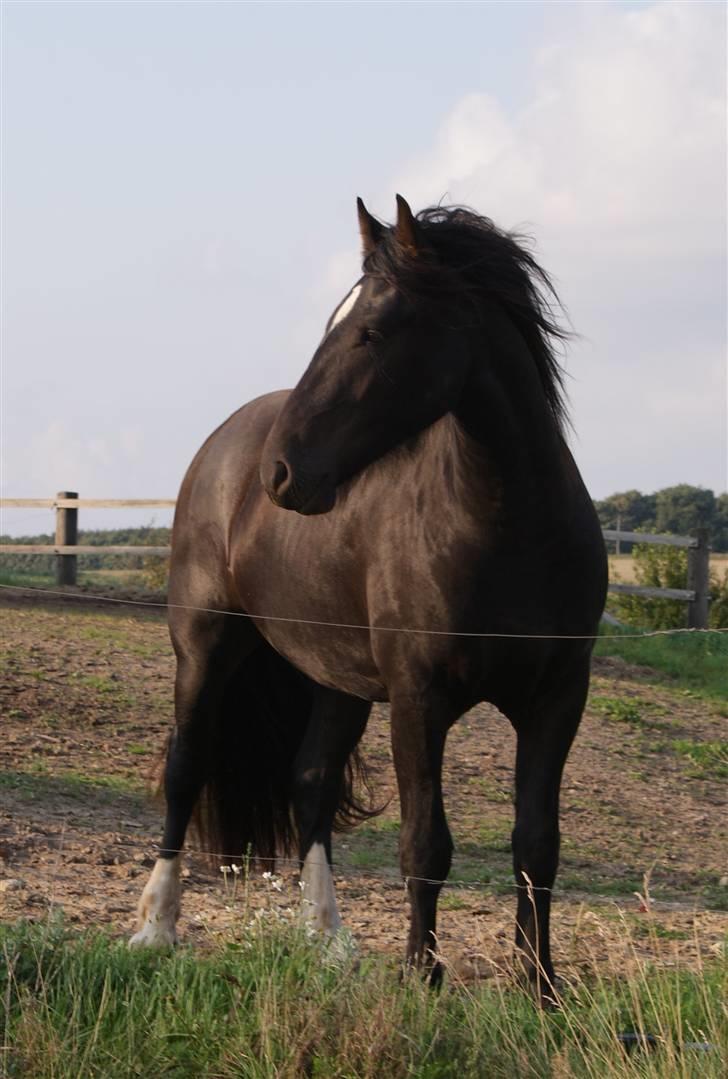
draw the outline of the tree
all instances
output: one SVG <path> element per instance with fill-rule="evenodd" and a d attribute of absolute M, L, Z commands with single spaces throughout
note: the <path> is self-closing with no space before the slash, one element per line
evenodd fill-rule
<path fill-rule="evenodd" d="M 676 534 L 688 534 L 697 527 L 711 528 L 715 509 L 715 496 L 711 490 L 684 484 L 674 486 L 662 489 L 656 493 L 656 527 L 658 532 L 670 532 Z"/>
<path fill-rule="evenodd" d="M 711 528 L 711 546 L 714 551 L 723 552 L 728 551 L 728 493 L 722 493 L 715 498 L 715 506 Z"/>

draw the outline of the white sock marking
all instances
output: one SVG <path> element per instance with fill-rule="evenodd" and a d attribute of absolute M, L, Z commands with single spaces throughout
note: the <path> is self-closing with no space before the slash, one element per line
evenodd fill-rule
<path fill-rule="evenodd" d="M 355 306 L 361 292 L 362 287 L 361 283 L 357 283 L 352 289 L 335 311 L 329 322 L 327 330 L 327 335 L 349 315 Z"/>
<path fill-rule="evenodd" d="M 306 856 L 301 875 L 303 887 L 302 901 L 304 918 L 307 923 L 320 930 L 333 935 L 341 926 L 341 921 L 338 913 L 333 878 L 324 847 L 321 843 L 314 843 Z"/>
<path fill-rule="evenodd" d="M 131 946 L 143 946 L 162 947 L 177 944 L 176 922 L 180 913 L 180 855 L 170 859 L 158 858 L 141 896 L 137 909 L 137 931 L 129 942 Z"/>

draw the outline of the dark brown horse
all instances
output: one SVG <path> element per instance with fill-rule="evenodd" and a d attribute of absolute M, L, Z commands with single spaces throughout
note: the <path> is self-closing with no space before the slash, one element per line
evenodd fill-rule
<path fill-rule="evenodd" d="M 559 853 L 559 793 L 562 770 L 586 701 L 592 644 L 606 595 L 606 559 L 598 521 L 563 436 L 562 376 L 551 345 L 561 333 L 552 316 L 550 282 L 520 241 L 469 210 L 437 207 L 414 216 L 399 196 L 397 224 L 388 229 L 358 204 L 364 251 L 363 275 L 334 313 L 314 357 L 295 390 L 265 395 L 238 410 L 205 442 L 186 475 L 177 504 L 169 594 L 171 634 L 177 658 L 176 731 L 170 743 L 164 781 L 168 811 L 160 857 L 141 899 L 136 943 L 172 943 L 178 911 L 179 850 L 196 807 L 218 852 L 267 858 L 294 844 L 300 856 L 309 914 L 315 924 L 332 932 L 339 926 L 331 872 L 331 832 L 337 817 L 356 818 L 351 769 L 373 700 L 390 702 L 393 753 L 401 802 L 401 866 L 412 904 L 407 959 L 440 978 L 434 951 L 437 897 L 450 866 L 452 845 L 442 800 L 441 770 L 447 732 L 456 719 L 478 702 L 491 701 L 508 717 L 518 735 L 513 856 L 518 895 L 516 940 L 532 982 L 552 979 L 548 913 Z"/>

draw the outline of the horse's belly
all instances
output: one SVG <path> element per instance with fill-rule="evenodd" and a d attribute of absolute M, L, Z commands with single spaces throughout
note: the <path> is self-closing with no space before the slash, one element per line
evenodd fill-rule
<path fill-rule="evenodd" d="M 369 633 L 365 630 L 317 625 L 315 620 L 310 620 L 295 622 L 256 621 L 257 627 L 268 643 L 300 670 L 317 683 L 350 695 L 373 701 L 388 700 L 388 694 L 369 647 Z"/>

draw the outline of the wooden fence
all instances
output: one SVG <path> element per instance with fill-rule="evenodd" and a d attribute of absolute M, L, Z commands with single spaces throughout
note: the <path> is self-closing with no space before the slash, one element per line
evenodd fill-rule
<path fill-rule="evenodd" d="M 77 556 L 87 554 L 132 554 L 148 556 L 156 555 L 165 556 L 170 554 L 170 546 L 114 545 L 88 545 L 78 544 L 78 508 L 175 508 L 176 499 L 80 499 L 77 492 L 62 491 L 53 499 L 0 499 L 0 508 L 44 508 L 55 510 L 55 545 L 26 544 L 0 545 L 0 554 L 43 554 L 56 556 L 56 582 L 63 585 L 75 585 L 77 581 Z"/>
<path fill-rule="evenodd" d="M 175 499 L 79 499 L 77 492 L 61 491 L 52 499 L 0 499 L 0 507 L 15 508 L 46 508 L 56 511 L 55 545 L 23 544 L 0 545 L 0 554 L 50 554 L 56 556 L 56 581 L 63 585 L 75 585 L 77 580 L 77 556 L 87 554 L 126 554 L 167 556 L 170 552 L 170 546 L 114 545 L 80 545 L 77 541 L 79 508 L 174 508 Z M 603 529 L 604 541 L 643 543 L 674 546 L 687 548 L 688 562 L 687 589 L 666 589 L 614 583 L 609 584 L 610 592 L 644 596 L 651 598 L 682 600 L 688 604 L 688 626 L 692 628 L 707 628 L 710 597 L 709 590 L 709 534 L 707 529 L 697 529 L 692 536 L 657 535 Z"/>

